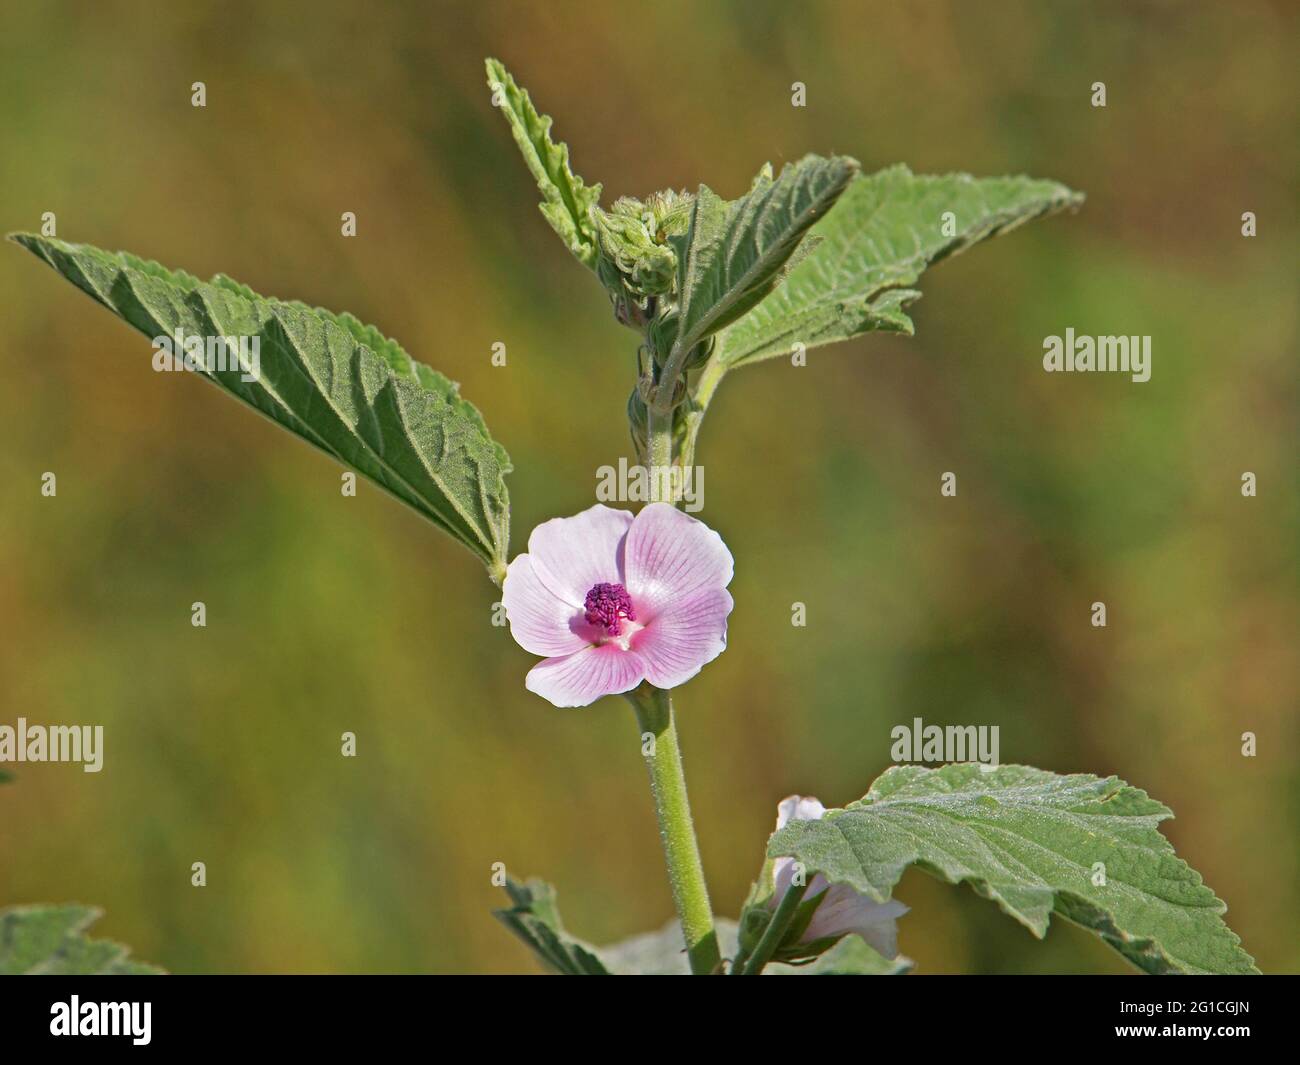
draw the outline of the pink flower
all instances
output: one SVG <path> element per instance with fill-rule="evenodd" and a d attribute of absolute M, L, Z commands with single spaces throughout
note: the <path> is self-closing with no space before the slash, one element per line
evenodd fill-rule
<path fill-rule="evenodd" d="M 908 907 L 894 898 L 882 904 L 856 892 L 847 884 L 829 884 L 817 873 L 809 883 L 804 899 L 812 899 L 821 892 L 825 893 L 800 941 L 804 945 L 820 939 L 837 938 L 852 933 L 857 935 L 884 957 L 892 959 L 897 955 L 897 918 L 908 912 Z M 825 807 L 814 797 L 791 796 L 781 801 L 778 808 L 777 831 L 791 820 L 820 820 L 826 812 Z M 795 858 L 777 858 L 774 864 L 775 893 L 770 903 L 774 909 L 789 889 L 793 880 Z"/>
<path fill-rule="evenodd" d="M 703 523 L 665 503 L 652 503 L 634 515 L 599 504 L 570 518 L 551 519 L 532 530 L 527 550 L 509 565 L 502 595 L 513 637 L 525 650 L 547 657 L 528 673 L 526 687 L 560 707 L 587 706 L 603 695 L 627 692 L 645 680 L 659 688 L 672 688 L 687 681 L 725 649 L 727 619 L 734 602 L 726 587 L 733 576 L 733 559 L 723 540 Z"/>

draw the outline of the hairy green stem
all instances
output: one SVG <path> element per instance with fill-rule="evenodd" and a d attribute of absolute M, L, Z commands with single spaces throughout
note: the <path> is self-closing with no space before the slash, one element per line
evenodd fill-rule
<path fill-rule="evenodd" d="M 669 475 L 673 461 L 672 448 L 672 412 L 662 415 L 652 410 L 648 410 L 648 445 L 647 449 L 652 501 L 673 503 L 669 486 Z"/>
<path fill-rule="evenodd" d="M 644 683 L 626 696 L 635 709 L 640 728 L 674 901 L 681 923 L 691 970 L 694 975 L 712 974 L 720 968 L 721 960 L 708 893 L 691 815 L 669 692 Z"/>
<path fill-rule="evenodd" d="M 646 758 L 672 893 L 683 931 L 691 973 L 704 976 L 720 971 L 722 964 L 709 898 L 690 810 L 674 719 L 670 692 L 646 683 L 626 695 L 636 712 L 646 751 Z M 656 410 L 652 404 L 647 404 L 647 441 L 646 458 L 651 486 L 651 499 L 675 505 L 670 478 L 673 461 L 673 412 Z"/>
<path fill-rule="evenodd" d="M 732 970 L 732 974 L 749 975 L 759 975 L 764 967 L 778 948 L 796 914 L 807 888 L 807 883 L 797 886 L 791 885 L 782 899 L 767 926 L 759 942 L 741 967 L 739 958 Z"/>

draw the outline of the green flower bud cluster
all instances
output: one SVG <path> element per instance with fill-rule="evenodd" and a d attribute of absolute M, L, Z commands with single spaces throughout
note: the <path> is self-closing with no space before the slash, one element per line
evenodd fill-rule
<path fill-rule="evenodd" d="M 632 439 L 639 457 L 644 461 L 648 444 L 647 385 L 655 380 L 669 357 L 678 332 L 677 289 L 678 256 L 688 235 L 695 196 L 670 190 L 652 194 L 643 201 L 628 196 L 616 200 L 608 211 L 596 206 L 591 213 L 600 253 L 596 267 L 599 278 L 611 294 L 617 320 L 643 333 L 644 343 L 640 349 L 639 380 L 628 399 L 628 414 Z M 673 433 L 675 444 L 680 444 L 686 433 L 686 381 L 684 376 L 674 387 Z M 691 351 L 684 368 L 690 370 L 702 365 L 712 351 L 713 341 L 711 337 Z"/>
<path fill-rule="evenodd" d="M 650 297 L 667 296 L 674 292 L 678 257 L 671 238 L 684 236 L 689 226 L 693 196 L 670 191 L 651 194 L 644 202 L 630 197 L 619 198 L 608 213 L 599 207 L 593 209 L 592 216 L 601 253 L 597 269 L 601 279 L 612 290 L 622 290 L 634 301 L 641 303 Z"/>

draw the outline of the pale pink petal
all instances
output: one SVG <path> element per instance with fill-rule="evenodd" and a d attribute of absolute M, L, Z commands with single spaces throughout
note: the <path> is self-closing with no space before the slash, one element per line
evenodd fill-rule
<path fill-rule="evenodd" d="M 642 656 L 647 680 L 656 687 L 671 688 L 683 684 L 725 649 L 727 618 L 734 604 L 731 595 L 723 587 L 698 592 L 691 598 L 662 606 L 631 639 L 631 648 Z M 642 615 L 642 600 L 634 598 L 640 622 Z"/>
<path fill-rule="evenodd" d="M 879 903 L 859 894 L 846 884 L 834 884 L 826 892 L 801 940 L 805 942 L 848 934 L 856 934 L 883 956 L 892 959 L 897 955 L 897 918 L 909 911 L 906 905 L 894 899 Z"/>
<path fill-rule="evenodd" d="M 792 884 L 796 863 L 796 859 L 789 857 L 775 859 L 774 866 L 774 883 L 775 893 L 771 902 L 772 907 L 778 904 Z M 814 897 L 829 885 L 820 874 L 815 874 L 811 881 L 806 881 L 808 886 L 804 896 L 809 898 Z"/>
<path fill-rule="evenodd" d="M 548 658 L 533 668 L 526 677 L 525 687 L 559 707 L 574 707 L 587 706 L 603 695 L 624 693 L 639 684 L 643 677 L 642 661 L 637 653 L 624 650 L 613 642 L 598 646 L 593 645 L 568 656 Z"/>
<path fill-rule="evenodd" d="M 777 831 L 783 828 L 792 820 L 820 820 L 827 810 L 817 798 L 791 795 L 781 801 L 778 806 L 778 816 L 776 826 Z"/>
<path fill-rule="evenodd" d="M 580 650 L 590 642 L 586 635 L 589 629 L 580 610 L 558 597 L 544 586 L 535 574 L 530 554 L 521 554 L 510 563 L 504 583 L 502 598 L 513 638 L 528 652 L 545 656 L 564 656 Z"/>
<path fill-rule="evenodd" d="M 666 503 L 651 503 L 638 513 L 627 535 L 625 585 L 638 609 L 638 620 L 645 624 L 669 603 L 690 599 L 701 591 L 725 588 L 733 576 L 734 563 L 730 552 L 719 535 L 703 523 Z"/>
<path fill-rule="evenodd" d="M 551 519 L 537 526 L 529 537 L 529 553 L 536 576 L 551 592 L 572 605 L 581 607 L 589 590 L 600 582 L 625 584 L 624 567 L 624 540 L 633 520 L 632 513 L 598 504 L 572 517 Z"/>
<path fill-rule="evenodd" d="M 815 797 L 792 795 L 782 800 L 778 805 L 777 832 L 793 820 L 820 820 L 826 812 L 824 805 Z M 792 885 L 795 860 L 789 856 L 775 859 L 774 866 L 775 889 L 774 906 Z M 807 896 L 812 898 L 828 885 L 819 873 L 809 882 Z"/>

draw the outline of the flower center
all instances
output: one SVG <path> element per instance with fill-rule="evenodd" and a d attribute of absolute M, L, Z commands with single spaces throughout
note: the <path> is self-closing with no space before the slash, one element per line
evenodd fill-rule
<path fill-rule="evenodd" d="M 636 621 L 636 616 L 631 599 L 623 585 L 616 583 L 608 583 L 603 582 L 595 585 L 587 592 L 584 604 L 584 617 L 589 624 L 602 626 L 610 636 L 619 636 L 622 631 L 622 620 Z"/>

